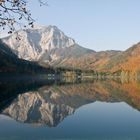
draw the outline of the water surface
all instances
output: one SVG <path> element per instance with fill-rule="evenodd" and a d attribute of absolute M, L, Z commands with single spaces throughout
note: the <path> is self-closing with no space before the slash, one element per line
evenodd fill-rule
<path fill-rule="evenodd" d="M 39 140 L 53 139 L 72 140 L 82 139 L 84 140 L 88 139 L 103 140 L 140 140 L 140 84 L 137 82 L 130 82 L 122 83 L 121 81 L 111 80 L 92 80 L 84 82 L 80 81 L 60 80 L 56 80 L 52 79 L 48 80 L 36 79 L 32 79 L 28 80 L 25 78 L 24 80 L 18 79 L 13 82 L 4 80 L 0 82 L 0 140 L 32 140 L 30 139 Z"/>

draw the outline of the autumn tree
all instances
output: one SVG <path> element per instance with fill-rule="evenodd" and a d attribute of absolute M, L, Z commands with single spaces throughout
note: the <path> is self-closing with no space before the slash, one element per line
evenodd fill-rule
<path fill-rule="evenodd" d="M 33 27 L 34 20 L 31 15 L 31 11 L 27 8 L 28 0 L 0 0 L 0 29 L 6 30 L 4 29 L 8 27 L 8 33 L 11 33 L 16 30 L 14 29 L 18 26 L 22 28 L 24 27 L 24 28 L 28 26 Z M 45 5 L 47 5 L 46 1 L 38 0 L 38 1 L 40 5 L 40 6 Z"/>

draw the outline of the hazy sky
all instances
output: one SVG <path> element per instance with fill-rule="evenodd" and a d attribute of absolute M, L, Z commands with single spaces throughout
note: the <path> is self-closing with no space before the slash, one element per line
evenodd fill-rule
<path fill-rule="evenodd" d="M 84 47 L 91 48 L 98 51 L 101 50 L 115 49 L 120 50 L 124 50 L 131 46 L 131 45 L 140 41 L 140 0 L 47 0 L 49 5 L 48 7 L 40 7 L 36 0 L 31 0 L 30 5 L 33 17 L 36 19 L 38 24 L 45 25 L 55 25 L 59 28 L 67 35 L 75 39 L 77 43 Z"/>

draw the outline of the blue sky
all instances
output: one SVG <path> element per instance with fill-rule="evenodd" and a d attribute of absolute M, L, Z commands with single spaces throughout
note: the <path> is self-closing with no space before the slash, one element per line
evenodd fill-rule
<path fill-rule="evenodd" d="M 93 49 L 97 51 L 104 50 L 124 50 L 136 43 L 140 41 L 140 0 L 47 0 L 49 5 L 48 7 L 44 6 L 45 7 L 39 7 L 37 0 L 31 0 L 29 4 L 29 9 L 30 8 L 32 12 L 32 16 L 36 19 L 38 24 L 43 25 L 55 25 L 59 28 L 67 35 L 75 39 L 77 43 L 84 47 Z"/>

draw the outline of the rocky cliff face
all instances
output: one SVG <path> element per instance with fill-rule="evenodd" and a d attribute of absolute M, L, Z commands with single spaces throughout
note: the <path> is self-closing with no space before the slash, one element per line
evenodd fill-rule
<path fill-rule="evenodd" d="M 37 73 L 35 74 L 40 73 L 46 73 L 50 71 L 47 71 L 47 69 L 43 67 L 38 65 L 37 63 L 21 59 L 18 58 L 9 47 L 0 40 L 0 73 L 14 73 L 12 74 L 17 73 L 15 74 L 20 73 L 24 74 L 23 73 L 30 74 Z"/>
<path fill-rule="evenodd" d="M 83 48 L 76 44 L 74 40 L 72 38 L 68 37 L 60 30 L 55 26 L 50 26 L 46 27 L 43 27 L 30 29 L 18 31 L 18 32 L 8 37 L 3 39 L 4 43 L 6 43 L 13 51 L 18 57 L 26 60 L 43 62 L 44 63 L 53 63 L 56 61 L 61 61 L 72 56 L 75 56 L 91 52 L 87 49 Z M 17 35 L 20 38 L 18 39 L 17 40 Z"/>

